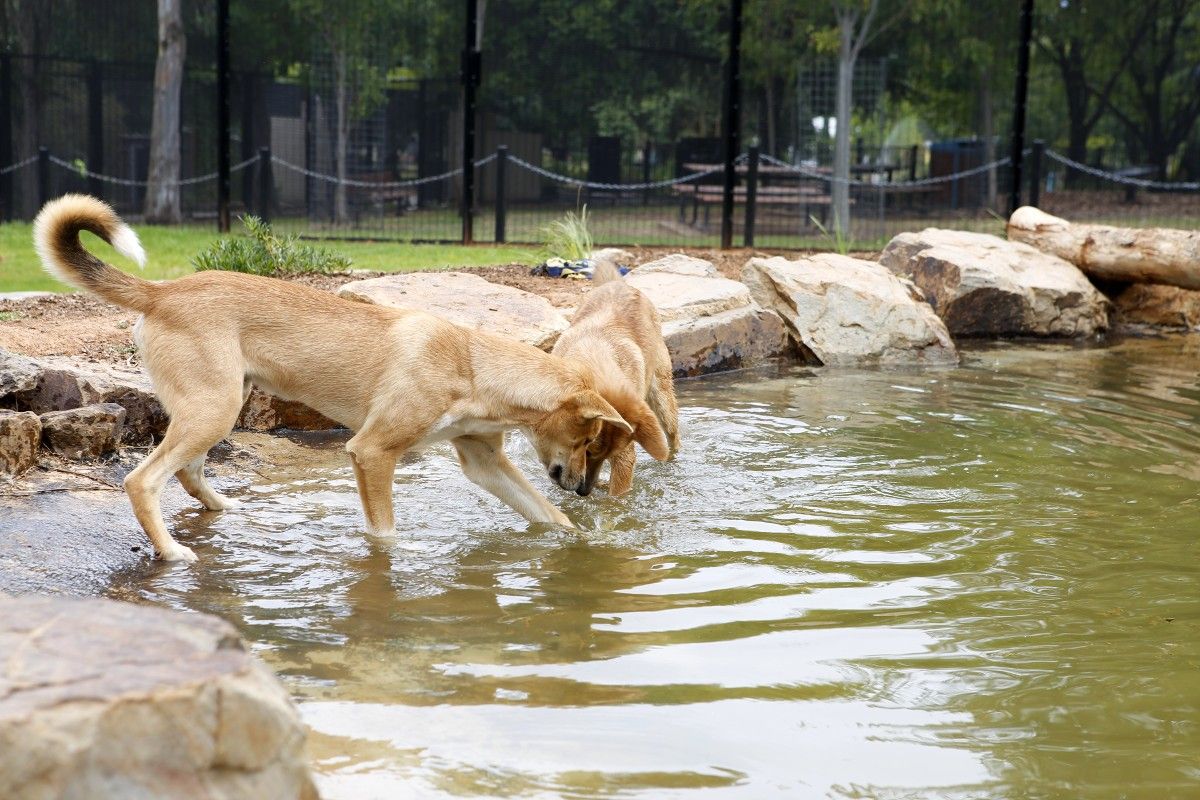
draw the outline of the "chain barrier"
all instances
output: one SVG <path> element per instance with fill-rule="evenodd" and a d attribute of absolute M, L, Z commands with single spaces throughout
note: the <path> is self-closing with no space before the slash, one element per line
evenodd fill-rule
<path fill-rule="evenodd" d="M 963 171 L 946 175 L 907 181 L 899 181 L 876 184 L 851 178 L 842 178 L 824 174 L 815 170 L 790 164 L 767 154 L 762 154 L 760 158 L 771 165 L 788 169 L 802 175 L 831 183 L 844 183 L 848 185 L 869 187 L 886 190 L 896 188 L 908 188 L 941 184 L 984 173 L 1011 163 L 1011 157 L 1006 157 Z"/>
<path fill-rule="evenodd" d="M 1120 184 L 1149 189 L 1161 189 L 1183 191 L 1195 191 L 1200 190 L 1200 182 L 1165 182 L 1141 179 L 1130 176 L 1126 176 L 1092 167 L 1074 160 L 1051 150 L 1046 150 L 1045 155 L 1065 166 L 1086 174 Z"/>
<path fill-rule="evenodd" d="M 509 155 L 508 160 L 529 171 L 554 181 L 584 188 L 615 191 L 632 191 L 662 188 L 691 182 L 707 176 L 721 173 L 725 170 L 723 166 L 701 172 L 691 173 L 685 176 L 672 179 L 651 182 L 622 184 L 597 182 L 578 179 L 552 172 L 529 162 L 517 156 Z"/>
<path fill-rule="evenodd" d="M 48 160 L 53 164 L 82 177 L 91 178 L 115 185 L 137 187 L 147 187 L 150 182 L 115 177 L 91 171 L 82 166 L 51 155 Z M 173 183 L 179 186 L 194 185 L 217 179 L 219 175 L 218 171 L 207 174 L 178 180 Z M 230 167 L 230 174 L 240 171 L 256 161 L 258 157 L 252 157 Z M 37 160 L 35 155 L 31 160 Z"/>
<path fill-rule="evenodd" d="M 340 184 L 357 188 L 383 189 L 411 187 L 418 186 L 443 180 L 463 174 L 462 167 L 436 175 L 407 180 L 382 182 L 364 181 L 349 179 L 340 179 L 336 176 L 308 169 L 272 155 L 272 162 L 284 168 L 311 178 L 335 184 Z M 498 156 L 494 153 L 473 162 L 476 168 L 484 166 L 495 160 Z"/>
<path fill-rule="evenodd" d="M 7 166 L 0 169 L 0 175 L 3 175 L 17 171 L 36 162 L 38 160 L 38 156 L 34 155 L 23 160 Z"/>

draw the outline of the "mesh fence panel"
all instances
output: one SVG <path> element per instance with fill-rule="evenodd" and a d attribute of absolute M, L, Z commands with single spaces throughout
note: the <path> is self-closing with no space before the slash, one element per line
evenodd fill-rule
<path fill-rule="evenodd" d="M 712 246 L 719 241 L 722 205 L 722 127 L 729 19 L 726 4 L 642 2 L 562 5 L 554 15 L 532 0 L 481 0 L 477 46 L 483 51 L 475 128 L 474 239 L 537 242 L 548 224 L 586 206 L 597 243 Z M 320 236 L 456 241 L 462 237 L 465 8 L 456 0 L 348 0 L 344 4 L 235 4 L 231 112 L 232 212 L 265 214 L 286 230 Z M 98 193 L 134 219 L 144 208 L 155 64 L 156 18 L 151 4 L 124 1 L 108 4 L 62 2 L 56 24 L 34 7 L 36 53 L 10 35 L 0 67 L 0 215 L 29 219 L 43 198 L 71 190 Z M 850 237 L 861 246 L 875 246 L 897 231 L 939 225 L 1001 232 L 1011 186 L 1006 136 L 983 137 L 962 126 L 900 134 L 914 66 L 894 58 L 885 38 L 856 61 L 849 121 Z M 838 71 L 836 59 L 807 50 L 766 70 L 750 40 L 744 64 L 733 239 L 770 247 L 836 247 L 832 224 Z M 1032 116 L 1027 142 L 1046 132 L 1057 137 L 1026 174 L 1042 208 L 1068 218 L 1119 224 L 1194 227 L 1200 220 L 1200 190 L 1186 181 L 1156 181 L 1171 171 L 1144 165 L 1132 129 L 1117 148 L 1119 127 L 1110 120 L 1099 126 L 1104 144 L 1069 162 L 1056 120 Z M 216 217 L 217 113 L 213 0 L 198 0 L 186 18 L 188 42 L 181 106 L 180 198 L 185 220 L 208 224 Z M 1167 166 L 1184 177 L 1199 150 L 1194 132 Z M 968 81 L 946 84 L 951 102 L 973 105 Z M 999 100 L 992 131 L 1006 130 L 1006 105 Z M 750 148 L 762 156 L 751 188 Z M 40 147 L 53 156 L 48 168 L 34 161 Z M 1047 88 L 1052 72 L 1045 67 L 1034 75 Z M 766 6 L 750 4 L 747 14 L 766 14 Z"/>

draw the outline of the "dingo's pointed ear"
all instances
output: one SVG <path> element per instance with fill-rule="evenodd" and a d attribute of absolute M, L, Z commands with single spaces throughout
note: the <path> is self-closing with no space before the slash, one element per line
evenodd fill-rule
<path fill-rule="evenodd" d="M 610 403 L 597 393 L 592 391 L 588 391 L 577 397 L 580 416 L 585 420 L 597 420 L 614 425 L 629 434 L 633 434 L 635 429 Z"/>
<path fill-rule="evenodd" d="M 634 440 L 650 455 L 656 460 L 665 461 L 670 458 L 670 451 L 666 436 L 655 414 L 644 400 L 629 398 L 622 398 L 616 403 L 622 417 L 630 423 Z"/>

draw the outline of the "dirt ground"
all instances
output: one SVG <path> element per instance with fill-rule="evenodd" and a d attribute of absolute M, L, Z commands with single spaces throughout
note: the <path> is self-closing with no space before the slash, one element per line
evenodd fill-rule
<path fill-rule="evenodd" d="M 0 348 L 30 356 L 64 355 L 94 362 L 137 363 L 137 354 L 132 342 L 132 330 L 137 314 L 83 294 L 61 294 L 0 301 Z M 496 283 L 511 286 L 543 296 L 557 307 L 574 307 L 588 284 L 586 280 L 532 276 L 527 265 L 510 264 L 483 268 L 463 268 Z M 683 252 L 712 262 L 724 276 L 737 280 L 746 260 L 753 256 L 775 255 L 768 251 L 743 249 L 729 250 L 673 248 L 630 248 L 637 264 L 647 263 L 670 253 Z M 370 271 L 327 275 L 296 276 L 293 280 L 316 288 L 333 291 L 346 283 L 383 274 Z M 873 259 L 877 254 L 860 254 Z M 793 251 L 786 254 L 795 259 Z"/>

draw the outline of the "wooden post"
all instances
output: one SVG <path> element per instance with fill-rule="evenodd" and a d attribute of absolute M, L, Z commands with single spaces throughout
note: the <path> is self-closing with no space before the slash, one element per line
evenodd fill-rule
<path fill-rule="evenodd" d="M 271 149 L 267 147 L 259 147 L 258 167 L 259 188 L 258 193 L 258 215 L 263 222 L 269 223 L 271 214 L 272 175 L 271 170 Z"/>
<path fill-rule="evenodd" d="M 756 145 L 749 148 L 749 160 L 746 187 L 744 233 L 744 247 L 754 247 L 757 184 L 760 158 L 760 147 Z"/>
<path fill-rule="evenodd" d="M 1033 19 L 1033 0 L 1022 0 L 1019 31 L 1018 61 L 1015 88 L 1011 159 L 1011 188 L 1009 214 L 1014 213 L 1021 204 L 1021 174 L 1024 146 L 1030 53 Z"/>
<path fill-rule="evenodd" d="M 45 147 L 38 147 L 37 180 L 39 204 L 39 209 L 44 206 L 50 200 L 50 167 L 49 150 Z"/>
<path fill-rule="evenodd" d="M 502 243 L 506 241 L 506 170 L 508 158 L 508 147 L 504 145 L 499 145 L 496 153 L 495 212 L 495 231 L 494 238 L 497 243 Z"/>
<path fill-rule="evenodd" d="M 88 125 L 87 168 L 92 173 L 104 173 L 103 116 L 103 87 L 102 68 L 99 62 L 93 59 L 88 63 L 87 93 Z M 87 178 L 88 193 L 99 198 L 103 198 L 103 184 L 97 176 Z"/>
<path fill-rule="evenodd" d="M 14 162 L 12 136 L 12 69 L 11 56 L 7 54 L 0 54 L 0 167 L 7 167 Z M 7 221 L 15 218 L 13 185 L 14 173 L 10 172 L 0 176 L 0 220 Z"/>
<path fill-rule="evenodd" d="M 219 232 L 228 232 L 230 228 L 230 209 L 231 173 L 230 148 L 231 144 L 230 125 L 230 47 L 229 0 L 217 0 L 216 16 L 217 52 L 217 79 L 216 83 L 217 99 L 217 223 Z"/>
<path fill-rule="evenodd" d="M 723 118 L 724 158 L 724 178 L 720 248 L 726 249 L 732 248 L 734 203 L 734 188 L 736 184 L 736 164 L 740 124 L 740 63 L 743 4 L 742 0 L 730 0 L 730 24 L 725 83 L 725 105 Z"/>
<path fill-rule="evenodd" d="M 481 56 L 477 46 L 478 0 L 466 0 L 465 45 L 462 56 L 463 109 L 462 190 L 461 206 L 462 228 L 462 244 L 473 243 L 473 220 L 475 185 L 474 159 L 476 127 L 476 91 L 480 82 Z"/>
<path fill-rule="evenodd" d="M 1029 206 L 1039 207 L 1040 195 L 1040 189 L 1042 181 L 1042 169 L 1045 146 L 1044 140 L 1038 139 L 1033 142 L 1030 167 L 1029 188 Z"/>

